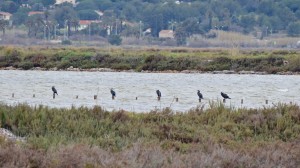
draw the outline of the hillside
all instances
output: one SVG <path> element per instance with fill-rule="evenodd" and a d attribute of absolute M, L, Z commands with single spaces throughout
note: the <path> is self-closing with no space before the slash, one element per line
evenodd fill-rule
<path fill-rule="evenodd" d="M 22 0 L 14 1 L 6 0 L 0 2 L 0 9 L 4 12 L 8 12 L 12 14 L 11 24 L 17 27 L 24 25 L 27 29 L 27 33 L 29 37 L 51 39 L 56 39 L 56 34 L 66 37 L 79 34 L 84 34 L 95 35 L 105 37 L 115 35 L 140 38 L 145 36 L 150 37 L 158 37 L 160 31 L 165 29 L 174 30 L 177 45 L 182 45 L 186 44 L 186 38 L 196 34 L 200 34 L 208 38 L 213 38 L 217 35 L 209 33 L 212 30 L 217 30 L 239 32 L 245 34 L 251 34 L 260 39 L 279 33 L 283 33 L 289 36 L 299 36 L 300 32 L 300 1 L 296 0 L 255 0 L 251 1 L 241 0 L 234 0 L 216 1 L 206 0 L 184 1 L 132 0 L 126 1 L 118 0 L 78 0 L 73 4 L 69 3 L 55 4 L 56 0 Z M 30 15 L 31 11 L 40 11 L 39 15 Z M 56 31 L 67 27 L 68 31 Z M 90 20 L 84 24 L 79 20 Z"/>

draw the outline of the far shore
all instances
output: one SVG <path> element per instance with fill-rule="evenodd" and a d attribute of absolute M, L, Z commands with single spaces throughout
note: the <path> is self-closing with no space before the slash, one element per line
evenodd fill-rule
<path fill-rule="evenodd" d="M 21 68 L 17 68 L 10 66 L 11 67 L 6 67 L 0 68 L 0 70 L 14 70 L 33 71 L 65 71 L 84 72 L 126 72 L 145 73 L 182 73 L 189 74 L 193 73 L 208 74 L 231 74 L 250 75 L 248 74 L 257 75 L 300 75 L 300 72 L 294 72 L 288 71 L 282 72 L 278 72 L 274 74 L 269 73 L 264 71 L 243 71 L 245 70 L 239 71 L 230 70 L 216 71 L 210 71 L 190 70 L 186 70 L 180 71 L 174 70 L 154 71 L 144 70 L 140 71 L 136 71 L 132 69 L 130 70 L 119 70 L 108 68 L 96 68 L 86 69 L 70 67 L 66 69 L 59 69 L 56 67 L 48 69 L 47 68 L 35 67 L 28 70 L 25 70 Z"/>

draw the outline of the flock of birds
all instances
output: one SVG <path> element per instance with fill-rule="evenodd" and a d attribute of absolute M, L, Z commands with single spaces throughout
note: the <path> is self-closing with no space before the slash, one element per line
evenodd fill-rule
<path fill-rule="evenodd" d="M 58 95 L 57 91 L 55 87 L 56 86 L 52 86 L 53 95 L 53 99 L 55 99 L 55 94 Z M 225 93 L 221 92 L 221 96 L 222 96 L 224 100 L 227 99 L 232 99 Z M 112 87 L 110 90 L 111 96 L 112 94 L 112 98 L 113 100 L 116 96 L 116 93 L 113 89 Z M 200 102 L 202 98 L 203 100 L 203 96 L 201 92 L 200 91 L 199 89 L 197 92 L 198 98 L 199 96 L 199 100 Z M 157 95 L 159 101 L 162 95 L 160 90 L 156 90 L 156 93 Z"/>

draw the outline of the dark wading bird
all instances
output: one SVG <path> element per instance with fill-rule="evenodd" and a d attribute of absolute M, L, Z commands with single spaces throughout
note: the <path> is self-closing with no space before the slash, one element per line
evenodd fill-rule
<path fill-rule="evenodd" d="M 225 93 L 221 92 L 221 96 L 225 99 L 232 99 Z"/>
<path fill-rule="evenodd" d="M 53 95 L 53 99 L 55 99 L 55 94 L 59 95 L 58 94 L 57 91 L 53 85 L 52 87 Z"/>
<path fill-rule="evenodd" d="M 199 89 L 197 92 L 197 94 L 199 98 L 199 100 L 203 99 L 203 97 L 202 92 L 201 94 Z"/>
<path fill-rule="evenodd" d="M 113 100 L 115 98 L 116 94 L 116 93 L 113 89 L 112 87 L 110 91 L 111 92 L 112 98 Z"/>
<path fill-rule="evenodd" d="M 158 96 L 158 100 L 160 100 L 161 96 L 161 92 L 158 90 L 156 90 L 157 96 Z"/>

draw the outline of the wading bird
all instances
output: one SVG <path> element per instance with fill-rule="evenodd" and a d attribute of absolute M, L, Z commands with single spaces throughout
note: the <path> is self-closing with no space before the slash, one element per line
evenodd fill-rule
<path fill-rule="evenodd" d="M 112 98 L 113 100 L 115 98 L 116 94 L 116 93 L 113 89 L 112 87 L 110 91 L 111 92 Z"/>
<path fill-rule="evenodd" d="M 221 96 L 225 99 L 232 99 L 225 93 L 221 92 Z"/>
<path fill-rule="evenodd" d="M 203 99 L 203 97 L 202 92 L 201 94 L 199 89 L 197 92 L 197 94 L 199 98 L 199 100 Z"/>
<path fill-rule="evenodd" d="M 59 95 L 58 94 L 56 89 L 53 85 L 52 87 L 53 95 L 53 99 L 55 99 L 55 94 Z"/>
<path fill-rule="evenodd" d="M 158 90 L 156 90 L 157 96 L 158 96 L 158 100 L 160 100 L 161 96 L 161 92 Z"/>

